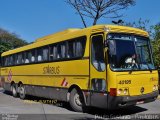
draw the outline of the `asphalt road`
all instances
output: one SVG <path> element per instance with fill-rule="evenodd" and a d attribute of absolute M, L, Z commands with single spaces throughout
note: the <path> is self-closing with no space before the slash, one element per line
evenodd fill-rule
<path fill-rule="evenodd" d="M 26 100 L 20 100 L 22 99 L 12 97 L 9 93 L 5 93 L 4 94 L 3 89 L 0 88 L 0 120 L 50 120 L 83 120 L 104 119 L 134 119 L 132 118 L 139 119 L 146 119 L 150 118 L 155 119 L 160 119 L 160 97 L 154 102 L 140 105 L 123 109 L 116 110 L 112 111 L 107 111 L 102 109 L 92 108 L 89 112 L 85 113 L 78 113 L 71 110 L 70 106 L 66 103 L 62 102 L 58 102 L 55 100 L 49 100 L 41 98 L 30 97 Z"/>

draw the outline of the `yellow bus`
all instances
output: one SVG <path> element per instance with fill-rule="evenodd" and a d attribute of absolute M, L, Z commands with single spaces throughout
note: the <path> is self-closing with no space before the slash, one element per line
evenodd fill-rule
<path fill-rule="evenodd" d="M 2 60 L 1 77 L 4 89 L 11 91 L 14 97 L 18 96 L 22 99 L 25 99 L 26 95 L 30 95 L 69 102 L 74 111 L 84 111 L 87 106 L 91 106 L 100 108 L 111 109 L 115 109 L 155 101 L 158 95 L 158 72 L 155 68 L 153 63 L 151 47 L 148 33 L 139 29 L 129 27 L 112 25 L 98 25 L 82 29 L 70 29 L 43 37 L 37 40 L 33 43 L 26 46 L 5 52 L 2 55 Z"/>

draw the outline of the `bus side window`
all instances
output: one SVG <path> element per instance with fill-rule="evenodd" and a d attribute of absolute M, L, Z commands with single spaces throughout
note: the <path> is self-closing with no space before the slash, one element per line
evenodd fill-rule
<path fill-rule="evenodd" d="M 17 54 L 14 54 L 13 57 L 13 61 L 14 63 L 12 64 L 16 65 L 17 58 Z"/>
<path fill-rule="evenodd" d="M 99 71 L 104 71 L 105 69 L 104 55 L 103 48 L 103 36 L 99 35 L 98 36 L 94 36 L 92 39 L 92 45 L 91 50 L 92 48 L 91 52 L 92 50 L 91 54 L 92 56 L 91 60 L 94 67 Z"/>
<path fill-rule="evenodd" d="M 25 62 L 25 53 L 23 51 L 22 56 L 22 64 L 26 63 Z"/>
<path fill-rule="evenodd" d="M 33 63 L 35 62 L 35 49 L 34 49 L 30 51 L 29 54 L 30 62 Z"/>
<path fill-rule="evenodd" d="M 74 42 L 75 41 L 68 41 L 67 48 L 67 58 L 73 58 L 74 56 L 74 44 L 73 46 Z"/>
<path fill-rule="evenodd" d="M 95 91 L 106 91 L 106 85 L 105 80 L 101 79 L 92 79 L 92 90 Z"/>
<path fill-rule="evenodd" d="M 75 53 L 76 57 L 81 57 L 83 55 L 84 51 L 85 41 L 81 40 L 77 40 L 76 43 L 76 48 Z"/>
<path fill-rule="evenodd" d="M 22 62 L 22 53 L 19 53 L 17 59 L 17 64 L 21 64 Z"/>
<path fill-rule="evenodd" d="M 49 60 L 52 61 L 53 61 L 53 46 L 50 46 L 49 49 L 50 53 L 49 51 Z"/>
<path fill-rule="evenodd" d="M 69 48 L 70 53 L 72 51 L 73 51 L 72 56 L 72 57 L 76 58 L 74 57 L 78 58 L 76 57 L 82 57 L 84 53 L 86 41 L 84 37 L 79 38 L 75 39 L 72 43 L 72 47 Z"/>
<path fill-rule="evenodd" d="M 11 55 L 10 58 L 10 65 L 9 63 L 10 66 L 14 65 L 13 55 Z"/>
<path fill-rule="evenodd" d="M 18 54 L 15 54 L 14 59 L 14 64 L 17 65 Z"/>
<path fill-rule="evenodd" d="M 57 57 L 55 58 L 60 59 L 62 58 L 61 53 L 61 45 L 57 45 Z"/>
<path fill-rule="evenodd" d="M 48 47 L 44 47 L 43 50 L 43 61 L 48 61 L 48 57 L 49 53 Z"/>
<path fill-rule="evenodd" d="M 51 46 L 50 47 L 50 61 L 54 61 L 55 60 L 58 58 L 59 58 L 57 47 L 57 45 L 53 45 Z"/>
<path fill-rule="evenodd" d="M 65 41 L 62 45 L 61 43 L 61 55 L 62 59 L 66 57 L 66 44 Z"/>
<path fill-rule="evenodd" d="M 42 57 L 43 53 L 42 52 L 42 48 L 38 48 L 40 49 L 37 49 L 37 61 L 40 62 L 42 61 Z"/>
<path fill-rule="evenodd" d="M 4 57 L 4 65 L 7 66 L 8 64 L 8 58 L 6 57 Z"/>
<path fill-rule="evenodd" d="M 26 64 L 29 63 L 29 52 L 27 52 L 29 51 L 25 52 L 25 62 Z"/>
<path fill-rule="evenodd" d="M 57 58 L 57 46 L 55 44 L 53 47 L 53 60 L 56 60 Z"/>
<path fill-rule="evenodd" d="M 15 61 L 14 59 L 15 65 L 18 65 L 18 54 L 15 55 Z"/>

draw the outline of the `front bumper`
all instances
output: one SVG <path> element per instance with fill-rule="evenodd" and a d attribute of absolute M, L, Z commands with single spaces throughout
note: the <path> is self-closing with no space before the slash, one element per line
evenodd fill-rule
<path fill-rule="evenodd" d="M 159 92 L 157 91 L 147 94 L 135 96 L 110 96 L 109 94 L 108 99 L 108 109 L 116 109 L 125 107 L 135 105 L 142 103 L 146 103 L 150 102 L 155 101 L 158 96 Z"/>

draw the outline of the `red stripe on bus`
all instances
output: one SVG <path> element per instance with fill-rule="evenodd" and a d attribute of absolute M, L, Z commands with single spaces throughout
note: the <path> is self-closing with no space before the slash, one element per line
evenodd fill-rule
<path fill-rule="evenodd" d="M 64 78 L 61 84 L 62 87 L 65 81 L 65 78 Z"/>

